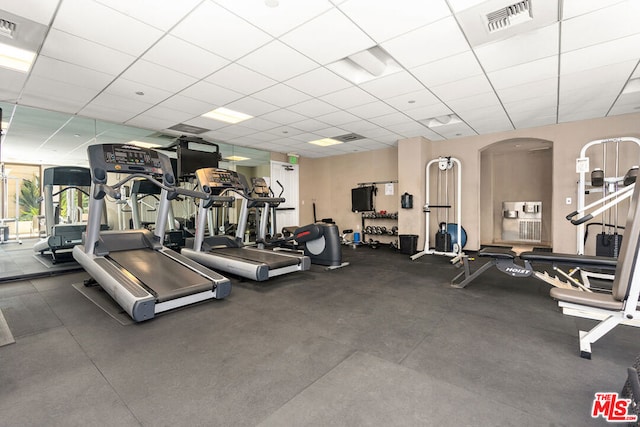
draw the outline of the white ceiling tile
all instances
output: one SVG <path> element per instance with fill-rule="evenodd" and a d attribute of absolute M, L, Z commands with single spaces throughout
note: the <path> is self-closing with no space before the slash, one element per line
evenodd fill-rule
<path fill-rule="evenodd" d="M 307 119 L 298 122 L 292 123 L 291 126 L 300 130 L 308 132 L 313 132 L 327 127 L 327 124 L 314 119 Z"/>
<path fill-rule="evenodd" d="M 417 67 L 412 69 L 411 72 L 416 78 L 428 87 L 437 86 L 481 74 L 483 73 L 482 69 L 471 50 L 468 50 L 461 53 Z"/>
<path fill-rule="evenodd" d="M 267 131 L 266 132 L 277 135 L 281 138 L 290 138 L 296 135 L 299 135 L 307 132 L 304 131 L 291 126 L 280 126 Z"/>
<path fill-rule="evenodd" d="M 624 2 L 624 0 L 563 0 L 562 15 L 562 19 L 569 19 L 577 16 L 595 11 L 612 5 L 618 3 Z"/>
<path fill-rule="evenodd" d="M 299 90 L 312 96 L 320 96 L 353 86 L 350 82 L 337 75 L 331 71 L 323 67 L 320 67 L 286 81 L 285 84 Z"/>
<path fill-rule="evenodd" d="M 164 67 L 144 60 L 139 60 L 127 69 L 120 77 L 125 79 L 143 84 L 160 89 L 175 92 L 179 92 L 197 81 L 197 79 L 187 75 Z"/>
<path fill-rule="evenodd" d="M 226 107 L 236 111 L 256 117 L 276 110 L 278 109 L 278 107 L 255 98 L 250 97 L 246 97 L 235 101 L 226 105 Z"/>
<path fill-rule="evenodd" d="M 372 80 L 361 84 L 360 87 L 369 93 L 377 97 L 382 99 L 424 89 L 423 85 L 406 71 L 402 71 L 393 74 Z"/>
<path fill-rule="evenodd" d="M 394 113 L 369 119 L 369 121 L 383 127 L 396 124 L 406 123 L 412 120 L 409 117 L 399 112 Z"/>
<path fill-rule="evenodd" d="M 556 97 L 558 89 L 558 78 L 555 77 L 550 78 L 520 85 L 503 88 L 497 90 L 498 95 L 503 102 L 505 103 L 534 98 L 539 96 Z"/>
<path fill-rule="evenodd" d="M 349 112 L 357 116 L 365 119 L 379 116 L 392 113 L 396 111 L 395 109 L 384 102 L 380 101 L 376 101 L 374 102 L 350 108 Z"/>
<path fill-rule="evenodd" d="M 203 114 L 215 108 L 215 104 L 213 104 L 182 95 L 176 95 L 164 100 L 159 106 L 185 112 L 190 114 L 193 116 Z"/>
<path fill-rule="evenodd" d="M 289 109 L 281 109 L 262 115 L 262 118 L 268 120 L 272 121 L 276 123 L 287 125 L 307 119 L 308 118 Z"/>
<path fill-rule="evenodd" d="M 335 127 L 327 127 L 327 128 L 319 130 L 314 132 L 314 134 L 320 135 L 322 137 L 329 138 L 343 135 L 348 133 L 347 131 L 341 128 Z"/>
<path fill-rule="evenodd" d="M 619 93 L 621 88 L 609 85 L 598 85 L 596 86 L 584 87 L 579 92 L 573 91 L 565 91 L 561 90 L 559 104 L 562 108 L 568 105 L 576 105 L 579 109 L 587 108 L 589 109 L 594 107 L 601 108 L 609 108 L 614 102 Z"/>
<path fill-rule="evenodd" d="M 461 111 L 474 110 L 474 109 L 490 107 L 497 107 L 501 108 L 500 101 L 493 91 L 462 98 L 447 101 L 447 105 L 456 112 Z"/>
<path fill-rule="evenodd" d="M 354 53 L 367 49 L 377 44 L 371 39 L 349 19 L 334 8 L 300 26 L 281 37 L 280 40 L 312 59 L 323 65 L 343 58 Z"/>
<path fill-rule="evenodd" d="M 89 69 L 70 63 L 50 58 L 41 54 L 37 58 L 32 70 L 32 75 L 67 83 L 71 85 L 101 90 L 114 79 L 113 75 Z M 4 80 L 2 84 L 7 84 Z"/>
<path fill-rule="evenodd" d="M 49 25 L 58 5 L 59 0 L 22 0 L 20 1 L 11 1 L 3 2 L 1 8 L 6 11 L 44 25 Z"/>
<path fill-rule="evenodd" d="M 291 48 L 277 40 L 275 40 L 265 45 L 254 51 L 237 61 L 241 65 L 267 76 L 275 80 L 282 81 L 309 71 L 317 67 L 318 64 Z"/>
<path fill-rule="evenodd" d="M 169 124 L 166 120 L 148 116 L 140 115 L 126 121 L 125 124 L 138 127 L 152 129 L 163 129 L 167 126 L 171 126 L 176 123 Z"/>
<path fill-rule="evenodd" d="M 432 129 L 435 132 L 448 139 L 450 139 L 467 136 L 472 136 L 477 134 L 473 129 L 463 122 L 444 126 L 439 126 Z"/>
<path fill-rule="evenodd" d="M 72 85 L 68 83 L 52 80 L 37 76 L 32 76 L 27 82 L 24 89 L 24 96 L 57 99 L 62 99 L 70 101 L 75 101 L 79 102 L 81 106 L 90 101 L 93 97 L 97 95 L 99 91 L 95 89 L 88 88 Z"/>
<path fill-rule="evenodd" d="M 278 127 L 277 123 L 257 117 L 241 122 L 243 126 L 249 128 L 254 129 L 257 131 L 264 131 Z"/>
<path fill-rule="evenodd" d="M 122 78 L 119 78 L 114 81 L 104 92 L 112 95 L 145 103 L 151 105 L 161 102 L 171 96 L 172 92 L 166 91 L 143 84 Z M 145 95 L 137 95 L 136 92 L 143 92 Z"/>
<path fill-rule="evenodd" d="M 500 89 L 546 79 L 557 76 L 558 72 L 558 57 L 549 57 L 509 68 L 488 73 L 489 78 L 493 86 L 498 90 Z"/>
<path fill-rule="evenodd" d="M 276 84 L 276 81 L 244 67 L 234 63 L 216 72 L 204 80 L 228 89 L 248 95 Z"/>
<path fill-rule="evenodd" d="M 504 118 L 499 118 L 491 120 L 483 120 L 476 122 L 468 122 L 469 126 L 473 128 L 477 132 L 480 134 L 486 134 L 502 132 L 509 131 L 513 130 L 514 128 L 510 121 L 504 115 Z"/>
<path fill-rule="evenodd" d="M 208 51 L 176 37 L 167 35 L 144 54 L 143 59 L 170 69 L 198 78 L 203 78 L 229 64 L 229 61 Z"/>
<path fill-rule="evenodd" d="M 118 75 L 131 64 L 133 63 L 136 57 L 99 44 L 52 28 L 49 33 L 43 45 L 41 53 L 43 55 L 112 75 Z"/>
<path fill-rule="evenodd" d="M 540 98 L 533 98 L 521 101 L 505 104 L 504 107 L 509 115 L 510 116 L 519 114 L 525 112 L 535 112 L 539 114 L 543 114 L 546 112 L 555 111 L 557 104 L 556 98 L 538 97 Z"/>
<path fill-rule="evenodd" d="M 437 86 L 431 88 L 431 91 L 445 103 L 455 99 L 458 99 L 480 94 L 491 92 L 493 89 L 484 75 L 479 75 L 446 84 Z"/>
<path fill-rule="evenodd" d="M 118 105 L 114 106 L 112 102 L 110 106 L 92 102 L 92 103 L 86 106 L 82 110 L 78 111 L 80 115 L 110 122 L 117 123 L 123 123 L 131 119 L 141 112 L 132 112 L 128 110 L 118 108 Z"/>
<path fill-rule="evenodd" d="M 399 35 L 451 15 L 449 8 L 444 0 L 433 0 L 429 1 L 419 0 L 397 0 L 393 2 L 364 0 L 349 0 L 341 5 L 340 9 L 371 37 L 378 42 L 382 42 Z"/>
<path fill-rule="evenodd" d="M 290 110 L 308 117 L 315 117 L 333 112 L 340 110 L 339 109 L 325 102 L 318 99 L 312 99 L 289 107 L 289 111 Z"/>
<path fill-rule="evenodd" d="M 391 56 L 407 68 L 412 68 L 469 50 L 469 45 L 466 40 L 453 17 L 448 17 L 434 23 L 430 24 L 381 44 L 381 45 Z"/>
<path fill-rule="evenodd" d="M 198 4 L 201 0 L 191 0 L 169 1 L 160 2 L 156 0 L 138 0 L 134 1 L 126 0 L 96 0 L 97 2 L 148 24 L 164 31 L 168 30 L 178 22 Z"/>
<path fill-rule="evenodd" d="M 624 62 L 567 74 L 562 74 L 560 78 L 560 93 L 562 94 L 588 90 L 595 86 L 602 88 L 607 87 L 619 93 L 625 85 L 628 77 L 637 65 L 637 61 L 633 60 Z"/>
<path fill-rule="evenodd" d="M 360 140 L 351 142 L 350 144 L 366 149 L 367 151 L 372 150 L 376 150 L 388 148 L 390 147 L 386 144 L 369 139 L 365 139 L 367 140 Z"/>
<path fill-rule="evenodd" d="M 27 106 L 38 106 L 38 108 L 43 108 L 47 110 L 72 114 L 76 114 L 81 109 L 82 109 L 86 102 L 83 100 L 76 100 L 60 98 L 54 99 L 50 94 L 40 93 L 25 93 L 20 99 L 21 104 Z"/>
<path fill-rule="evenodd" d="M 171 34 L 183 39 L 223 57 L 230 60 L 235 60 L 269 42 L 273 38 L 256 27 L 221 7 L 209 1 L 204 1 L 180 23 L 172 29 Z"/>
<path fill-rule="evenodd" d="M 257 141 L 265 141 L 265 142 L 278 140 L 281 136 L 273 134 L 272 133 L 264 132 L 259 132 L 252 135 L 251 138 Z"/>
<path fill-rule="evenodd" d="M 570 19 L 563 21 L 562 28 L 561 51 L 565 52 L 624 37 L 639 33 L 640 29 L 637 24 L 640 19 L 640 2 L 636 1 L 628 1 L 605 8 Z"/>
<path fill-rule="evenodd" d="M 352 87 L 332 93 L 319 97 L 323 100 L 341 109 L 347 109 L 376 101 L 377 99 L 361 89 L 357 87 Z"/>
<path fill-rule="evenodd" d="M 297 135 L 292 136 L 291 139 L 298 141 L 305 142 L 316 140 L 321 138 L 323 137 L 318 134 L 308 132 L 310 133 L 305 133 Z"/>
<path fill-rule="evenodd" d="M 548 57 L 557 55 L 559 50 L 559 23 L 551 25 L 511 37 L 507 39 L 486 44 L 479 46 L 474 49 L 477 56 L 485 71 L 490 72 Z"/>
<path fill-rule="evenodd" d="M 78 36 L 132 55 L 140 55 L 145 51 L 164 34 L 159 30 L 114 10 L 92 1 L 80 0 L 64 0 L 61 4 L 56 16 L 53 27 L 71 34 Z"/>
<path fill-rule="evenodd" d="M 231 125 L 221 129 L 221 131 L 228 135 L 239 136 L 246 136 L 251 135 L 257 133 L 255 129 L 248 128 L 243 126 L 239 124 L 234 124 L 236 125 Z"/>
<path fill-rule="evenodd" d="M 261 91 L 255 93 L 251 96 L 281 107 L 285 107 L 305 101 L 310 99 L 310 96 L 288 86 L 283 84 L 277 84 Z"/>
<path fill-rule="evenodd" d="M 419 123 L 415 122 L 409 122 L 386 126 L 386 129 L 409 138 L 410 137 L 421 136 L 426 128 L 425 126 Z"/>
<path fill-rule="evenodd" d="M 459 12 L 464 10 L 475 6 L 487 0 L 449 0 L 448 2 L 454 12 Z"/>
<path fill-rule="evenodd" d="M 401 111 L 409 110 L 425 106 L 428 106 L 441 103 L 439 99 L 426 89 L 422 89 L 417 91 L 389 98 L 385 101 L 390 105 Z"/>
<path fill-rule="evenodd" d="M 200 127 L 206 129 L 211 129 L 216 130 L 224 128 L 230 125 L 227 123 L 203 117 L 195 117 L 185 121 L 183 123 L 194 126 Z"/>
<path fill-rule="evenodd" d="M 141 115 L 145 117 L 151 117 L 165 121 L 164 128 L 167 128 L 190 119 L 194 116 L 193 114 L 180 111 L 164 107 L 158 106 L 154 106 L 147 110 L 143 113 Z"/>
<path fill-rule="evenodd" d="M 446 115 L 452 113 L 451 109 L 442 103 L 430 105 L 404 111 L 404 114 L 416 120 L 422 120 L 428 118 L 436 117 Z"/>
<path fill-rule="evenodd" d="M 278 6 L 273 8 L 266 6 L 264 0 L 245 0 L 241 1 L 233 0 L 215 0 L 215 2 L 270 34 L 275 37 L 278 37 L 285 33 L 322 13 L 332 6 L 325 0 L 313 0 L 281 2 Z"/>
<path fill-rule="evenodd" d="M 199 81 L 180 92 L 180 94 L 188 97 L 209 103 L 215 106 L 221 106 L 241 98 L 245 95 L 205 81 Z"/>
<path fill-rule="evenodd" d="M 636 35 L 568 52 L 562 54 L 561 61 L 561 74 L 567 74 L 589 69 L 618 63 L 629 60 L 637 61 L 640 56 L 640 34 Z"/>
<path fill-rule="evenodd" d="M 150 104 L 130 98 L 123 98 L 120 96 L 103 92 L 92 100 L 90 106 L 94 105 L 104 107 L 115 109 L 118 108 L 124 112 L 131 113 L 130 116 L 139 114 L 151 107 Z"/>
<path fill-rule="evenodd" d="M 322 122 L 329 124 L 333 126 L 339 126 L 346 123 L 352 122 L 358 119 L 358 117 L 345 111 L 338 111 L 316 117 L 316 119 Z"/>
<path fill-rule="evenodd" d="M 514 120 L 514 124 L 517 129 L 522 129 L 538 127 L 560 123 L 561 121 L 556 119 L 556 115 L 551 115 L 549 116 L 539 116 L 524 118 L 520 120 Z"/>
<path fill-rule="evenodd" d="M 376 124 L 368 121 L 361 120 L 350 123 L 345 123 L 340 127 L 351 132 L 360 134 L 366 131 L 376 131 L 382 128 Z"/>
<path fill-rule="evenodd" d="M 6 102 L 10 102 L 13 103 L 18 101 L 18 98 L 27 79 L 27 74 L 6 69 L 0 68 L 0 81 L 2 81 L 2 85 L 0 85 L 0 98 Z"/>
<path fill-rule="evenodd" d="M 502 106 L 494 106 L 490 107 L 480 108 L 460 111 L 458 115 L 461 119 L 471 125 L 477 125 L 478 123 L 494 121 L 500 122 L 505 121 L 509 122 L 510 127 L 511 126 L 507 115 Z"/>

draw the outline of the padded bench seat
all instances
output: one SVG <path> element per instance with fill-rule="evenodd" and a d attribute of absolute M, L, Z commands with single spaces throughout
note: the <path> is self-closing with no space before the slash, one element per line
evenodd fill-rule
<path fill-rule="evenodd" d="M 611 294 L 584 292 L 571 289 L 559 288 L 555 287 L 550 290 L 551 297 L 557 300 L 606 310 L 621 311 L 624 307 L 623 301 L 617 300 Z"/>
<path fill-rule="evenodd" d="M 486 247 L 477 252 L 478 257 L 488 257 L 498 259 L 514 259 L 518 255 L 510 249 L 506 248 L 494 247 Z"/>
<path fill-rule="evenodd" d="M 561 253 L 528 251 L 520 253 L 520 258 L 524 260 L 544 262 L 547 263 L 560 264 L 584 267 L 607 269 L 608 270 L 615 270 L 617 263 L 617 258 L 596 256 L 569 254 Z"/>

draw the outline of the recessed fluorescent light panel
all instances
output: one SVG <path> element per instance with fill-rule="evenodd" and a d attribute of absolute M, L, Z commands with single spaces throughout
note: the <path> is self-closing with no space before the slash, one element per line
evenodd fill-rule
<path fill-rule="evenodd" d="M 445 115 L 426 119 L 420 120 L 420 122 L 424 124 L 429 128 L 433 128 L 460 123 L 462 122 L 459 117 L 454 114 Z"/>
<path fill-rule="evenodd" d="M 232 155 L 234 156 L 229 156 L 224 158 L 223 160 L 229 161 L 240 162 L 238 161 L 250 160 L 250 158 L 240 156 Z"/>
<path fill-rule="evenodd" d="M 356 84 L 358 84 L 397 72 L 401 71 L 401 67 L 388 53 L 378 46 L 375 46 L 371 48 L 351 55 L 343 59 L 327 65 L 328 68 L 345 78 Z"/>
<path fill-rule="evenodd" d="M 36 56 L 36 53 L 31 51 L 19 48 L 2 43 L 0 43 L 0 67 L 27 73 L 28 72 Z"/>
<path fill-rule="evenodd" d="M 330 138 L 325 138 L 323 139 L 316 140 L 312 141 L 309 141 L 310 144 L 312 144 L 324 147 L 339 144 L 343 142 L 338 140 Z"/>
<path fill-rule="evenodd" d="M 224 122 L 233 124 L 237 123 L 253 118 L 253 116 L 222 107 L 220 107 L 202 115 L 202 117 L 210 118 L 216 120 Z"/>
<path fill-rule="evenodd" d="M 143 148 L 156 148 L 162 146 L 159 144 L 146 142 L 134 140 L 127 142 L 127 144 L 137 146 Z"/>

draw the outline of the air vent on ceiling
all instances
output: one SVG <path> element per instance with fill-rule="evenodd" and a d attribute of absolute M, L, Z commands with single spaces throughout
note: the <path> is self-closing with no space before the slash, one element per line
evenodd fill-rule
<path fill-rule="evenodd" d="M 147 136 L 149 138 L 154 138 L 170 140 L 172 141 L 176 139 L 176 136 L 174 135 L 167 134 L 160 132 L 155 132 Z"/>
<path fill-rule="evenodd" d="M 493 33 L 529 21 L 533 19 L 531 0 L 523 0 L 487 14 L 487 26 L 489 33 Z"/>
<path fill-rule="evenodd" d="M 17 24 L 14 22 L 4 19 L 0 19 L 0 35 L 14 39 L 13 38 L 14 36 L 17 28 Z"/>
<path fill-rule="evenodd" d="M 182 123 L 175 125 L 168 128 L 168 129 L 177 131 L 182 132 L 194 134 L 199 134 L 210 131 L 210 129 L 202 128 L 197 126 L 189 125 Z"/>
<path fill-rule="evenodd" d="M 343 142 L 349 142 L 357 140 L 364 139 L 364 136 L 359 135 L 354 133 L 350 133 L 350 134 L 341 135 L 341 136 L 332 137 L 332 139 L 337 140 Z"/>

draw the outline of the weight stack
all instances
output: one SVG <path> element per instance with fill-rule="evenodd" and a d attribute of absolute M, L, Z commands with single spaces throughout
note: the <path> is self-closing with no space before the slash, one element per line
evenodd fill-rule
<path fill-rule="evenodd" d="M 437 232 L 435 236 L 435 250 L 439 252 L 451 252 L 452 250 L 451 234 L 447 233 Z"/>
<path fill-rule="evenodd" d="M 605 233 L 601 233 L 596 236 L 596 256 L 610 257 L 617 258 L 621 248 L 623 235 L 615 233 L 613 234 Z"/>

